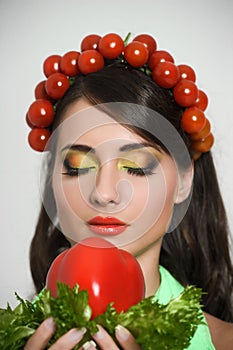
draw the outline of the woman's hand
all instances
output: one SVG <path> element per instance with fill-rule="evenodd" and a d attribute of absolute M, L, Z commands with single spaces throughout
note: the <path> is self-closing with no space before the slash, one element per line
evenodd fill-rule
<path fill-rule="evenodd" d="M 48 343 L 52 336 L 55 331 L 56 326 L 52 318 L 49 318 L 44 321 L 30 338 L 25 345 L 24 350 L 42 350 L 46 348 Z M 98 331 L 93 337 L 94 341 L 86 342 L 79 350 L 95 350 L 97 343 L 101 350 L 119 350 L 119 348 L 111 337 L 103 327 L 98 326 Z M 70 350 L 81 341 L 86 331 L 85 329 L 71 329 L 54 343 L 48 350 Z M 123 350 L 139 350 L 141 349 L 129 331 L 120 325 L 116 327 L 115 336 L 121 346 Z"/>
<path fill-rule="evenodd" d="M 93 334 L 93 338 L 95 342 L 91 341 L 86 343 L 82 346 L 80 350 L 95 350 L 95 343 L 103 350 L 119 350 L 119 348 L 108 333 L 100 326 L 98 326 L 99 331 L 94 335 Z M 127 350 L 140 350 L 141 348 L 136 342 L 132 335 L 128 330 L 123 327 L 119 325 L 116 328 L 115 336 L 121 346 L 122 349 Z"/>
<path fill-rule="evenodd" d="M 55 331 L 56 326 L 52 318 L 49 318 L 44 321 L 30 338 L 25 345 L 24 350 L 41 350 L 45 349 L 50 339 Z M 73 347 L 79 343 L 83 337 L 86 331 L 85 329 L 77 330 L 79 329 L 72 329 L 65 334 L 54 343 L 48 350 L 68 350 L 73 349 Z"/>

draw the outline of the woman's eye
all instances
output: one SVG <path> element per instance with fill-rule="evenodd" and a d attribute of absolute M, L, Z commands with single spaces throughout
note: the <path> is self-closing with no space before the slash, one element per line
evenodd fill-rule
<path fill-rule="evenodd" d="M 89 173 L 94 172 L 98 170 L 98 164 L 91 157 L 80 154 L 72 154 L 70 155 L 65 157 L 64 162 L 63 160 L 63 165 L 66 170 L 66 171 L 62 174 L 72 176 L 76 176 Z"/>
<path fill-rule="evenodd" d="M 141 176 L 149 175 L 154 174 L 152 171 L 152 169 L 148 168 L 136 168 L 124 167 L 124 170 L 128 171 L 126 172 L 132 175 Z"/>
<path fill-rule="evenodd" d="M 125 171 L 129 174 L 139 176 L 143 176 L 155 174 L 154 170 L 158 164 L 158 160 L 154 159 L 150 163 L 145 166 L 140 166 L 134 162 L 129 161 L 125 160 L 121 160 L 118 165 L 118 169 Z"/>

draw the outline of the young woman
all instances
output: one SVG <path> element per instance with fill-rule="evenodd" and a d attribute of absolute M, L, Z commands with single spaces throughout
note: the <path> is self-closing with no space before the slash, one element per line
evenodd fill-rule
<path fill-rule="evenodd" d="M 56 104 L 56 115 L 52 122 L 43 203 L 35 234 L 31 246 L 31 269 L 37 293 L 44 286 L 48 270 L 55 257 L 63 250 L 84 238 L 92 236 L 101 236 L 134 255 L 140 264 L 144 275 L 147 296 L 155 294 L 161 302 L 167 302 L 172 296 L 179 295 L 183 287 L 191 284 L 202 288 L 204 292 L 203 303 L 211 334 L 206 326 L 199 327 L 188 349 L 214 349 L 210 336 L 218 349 L 230 349 L 232 338 L 233 307 L 232 303 L 233 271 L 229 250 L 227 221 L 210 150 L 211 144 L 206 149 L 203 135 L 204 125 L 197 131 L 195 122 L 187 122 L 192 131 L 188 133 L 183 113 L 191 106 L 180 106 L 175 89 L 181 78 L 180 74 L 169 86 L 164 86 L 164 81 L 148 74 L 128 62 L 125 49 L 125 57 L 105 57 L 105 64 L 93 72 L 82 70 L 81 55 L 78 59 L 79 67 L 83 74 L 78 74 L 62 98 Z M 44 349 L 55 329 L 53 319 L 47 319 L 38 329 L 26 344 L 25 349 Z M 120 348 L 101 326 L 91 342 L 84 345 L 82 349 L 95 349 L 95 342 L 103 350 Z M 85 331 L 73 329 L 57 341 L 50 349 L 72 349 L 82 338 Z M 141 349 L 130 333 L 119 325 L 116 329 L 116 337 L 122 349 L 135 350 Z M 28 142 L 33 146 L 32 135 Z M 31 121 L 33 125 L 33 117 L 31 112 Z M 205 117 L 205 124 L 209 123 Z"/>

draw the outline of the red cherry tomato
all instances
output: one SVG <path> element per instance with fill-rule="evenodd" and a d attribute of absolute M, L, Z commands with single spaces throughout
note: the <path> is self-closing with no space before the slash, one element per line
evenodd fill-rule
<path fill-rule="evenodd" d="M 60 63 L 60 69 L 62 73 L 70 77 L 77 76 L 79 72 L 78 70 L 78 66 L 77 64 L 80 53 L 76 51 L 70 51 L 68 52 L 62 56 Z"/>
<path fill-rule="evenodd" d="M 206 122 L 206 118 L 203 112 L 204 111 L 202 111 L 196 107 L 191 107 L 187 109 L 183 113 L 181 122 L 183 130 L 188 133 L 193 133 L 200 132 L 205 126 Z"/>
<path fill-rule="evenodd" d="M 188 107 L 194 104 L 198 96 L 198 89 L 194 82 L 188 80 L 182 79 L 177 83 L 173 89 L 173 92 L 175 100 L 177 103 L 179 105 L 183 107 Z"/>
<path fill-rule="evenodd" d="M 46 77 L 48 77 L 53 74 L 60 71 L 60 64 L 61 56 L 59 55 L 52 55 L 48 57 L 47 57 L 44 62 L 43 65 L 43 71 Z"/>
<path fill-rule="evenodd" d="M 195 106 L 201 109 L 201 110 L 205 111 L 208 105 L 208 98 L 204 91 L 200 90 L 199 89 L 198 97 L 194 104 L 194 106 Z"/>
<path fill-rule="evenodd" d="M 212 133 L 210 133 L 206 138 L 198 141 L 193 142 L 192 145 L 193 150 L 197 151 L 198 152 L 204 153 L 209 151 L 213 145 L 214 143 L 214 137 Z"/>
<path fill-rule="evenodd" d="M 28 111 L 26 114 L 26 119 L 25 117 L 27 125 L 32 129 L 35 128 L 35 125 L 32 124 L 28 116 Z"/>
<path fill-rule="evenodd" d="M 140 266 L 135 258 L 127 252 L 117 248 L 110 243 L 100 238 L 92 238 L 85 239 L 72 247 L 61 257 L 56 258 L 49 270 L 46 281 L 46 285 L 52 292 L 55 297 L 57 292 L 54 293 L 56 280 L 67 284 L 71 287 L 78 283 L 80 290 L 87 290 L 89 297 L 89 304 L 92 309 L 92 318 L 104 312 L 108 304 L 112 302 L 118 312 L 125 311 L 131 306 L 138 303 L 144 296 L 145 289 L 143 275 Z"/>
<path fill-rule="evenodd" d="M 150 55 L 156 50 L 157 46 L 157 44 L 154 38 L 151 36 L 147 34 L 141 34 L 137 36 L 133 39 L 133 41 L 137 41 L 141 42 L 145 45 L 149 52 L 149 56 Z"/>
<path fill-rule="evenodd" d="M 152 72 L 152 77 L 155 82 L 160 86 L 164 88 L 170 88 L 176 85 L 178 81 L 180 78 L 180 74 L 178 68 L 171 62 L 166 61 L 168 62 L 162 62 L 156 65 Z"/>
<path fill-rule="evenodd" d="M 70 86 L 70 84 L 68 78 L 62 73 L 55 73 L 51 75 L 50 75 L 47 80 L 45 84 L 45 88 L 48 95 L 52 98 L 56 100 L 62 98 L 65 93 Z"/>
<path fill-rule="evenodd" d="M 89 74 L 90 73 L 95 72 L 104 68 L 104 59 L 102 55 L 96 50 L 86 50 L 80 54 L 78 62 L 78 67 L 81 73 L 85 74 Z"/>
<path fill-rule="evenodd" d="M 28 111 L 28 117 L 32 125 L 33 125 L 39 128 L 45 128 L 51 125 L 54 119 L 54 111 L 52 103 L 50 101 L 43 99 L 38 99 L 31 104 Z"/>
<path fill-rule="evenodd" d="M 81 45 L 81 51 L 83 51 L 97 49 L 99 41 L 101 38 L 102 37 L 96 34 L 91 34 L 89 35 L 88 35 L 82 40 Z"/>
<path fill-rule="evenodd" d="M 28 136 L 28 140 L 30 147 L 36 151 L 43 152 L 50 137 L 51 133 L 48 129 L 40 128 L 33 128 L 30 132 Z"/>
<path fill-rule="evenodd" d="M 181 79 L 185 79 L 195 82 L 196 80 L 196 75 L 192 67 L 191 67 L 187 65 L 182 64 L 177 66 L 180 72 L 180 77 Z"/>
<path fill-rule="evenodd" d="M 166 51 L 162 50 L 158 50 L 151 54 L 148 64 L 150 69 L 153 70 L 154 68 L 158 63 L 168 61 L 174 63 L 174 59 L 171 55 L 171 54 Z"/>
<path fill-rule="evenodd" d="M 126 60 L 131 66 L 136 68 L 141 67 L 147 62 L 149 56 L 149 52 L 148 50 L 143 43 L 135 41 L 133 41 L 126 46 L 124 50 L 124 56 Z"/>
<path fill-rule="evenodd" d="M 190 134 L 190 139 L 195 141 L 199 140 L 204 139 L 210 134 L 211 126 L 209 121 L 206 117 L 206 122 L 204 128 L 199 132 L 197 132 Z"/>
<path fill-rule="evenodd" d="M 46 80 L 39 82 L 36 86 L 34 92 L 35 98 L 38 99 L 43 99 L 52 100 L 50 96 L 47 93 L 45 87 Z"/>
<path fill-rule="evenodd" d="M 124 50 L 124 41 L 118 34 L 110 33 L 104 36 L 99 40 L 98 47 L 99 52 L 106 58 L 109 59 L 114 59 L 121 55 L 123 50 Z"/>

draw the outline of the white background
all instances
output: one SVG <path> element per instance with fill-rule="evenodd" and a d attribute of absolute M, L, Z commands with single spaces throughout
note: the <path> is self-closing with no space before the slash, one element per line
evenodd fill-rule
<path fill-rule="evenodd" d="M 172 52 L 177 64 L 185 63 L 190 65 L 196 70 L 198 86 L 207 92 L 210 100 L 207 113 L 212 125 L 216 140 L 213 151 L 222 191 L 231 227 L 233 227 L 233 144 L 232 140 L 233 130 L 233 47 L 232 43 L 233 33 L 233 0 L 198 0 L 194 1 L 180 0 L 136 0 L 132 1 L 120 0 L 81 1 L 77 0 L 0 0 L 0 116 L 1 120 L 0 135 L 0 202 L 1 227 L 0 254 L 0 307 L 6 307 L 7 300 L 12 306 L 16 305 L 14 290 L 27 299 L 33 290 L 29 267 L 29 248 L 40 206 L 39 178 L 41 155 L 31 150 L 27 143 L 28 128 L 25 122 L 25 115 L 30 104 L 34 100 L 33 91 L 36 84 L 43 79 L 42 63 L 47 56 L 56 53 L 61 55 L 70 50 L 79 50 L 81 40 L 86 34 L 97 33 L 102 35 L 115 31 L 124 38 L 130 30 L 133 36 L 142 33 L 149 33 L 156 38 L 159 48 Z"/>

